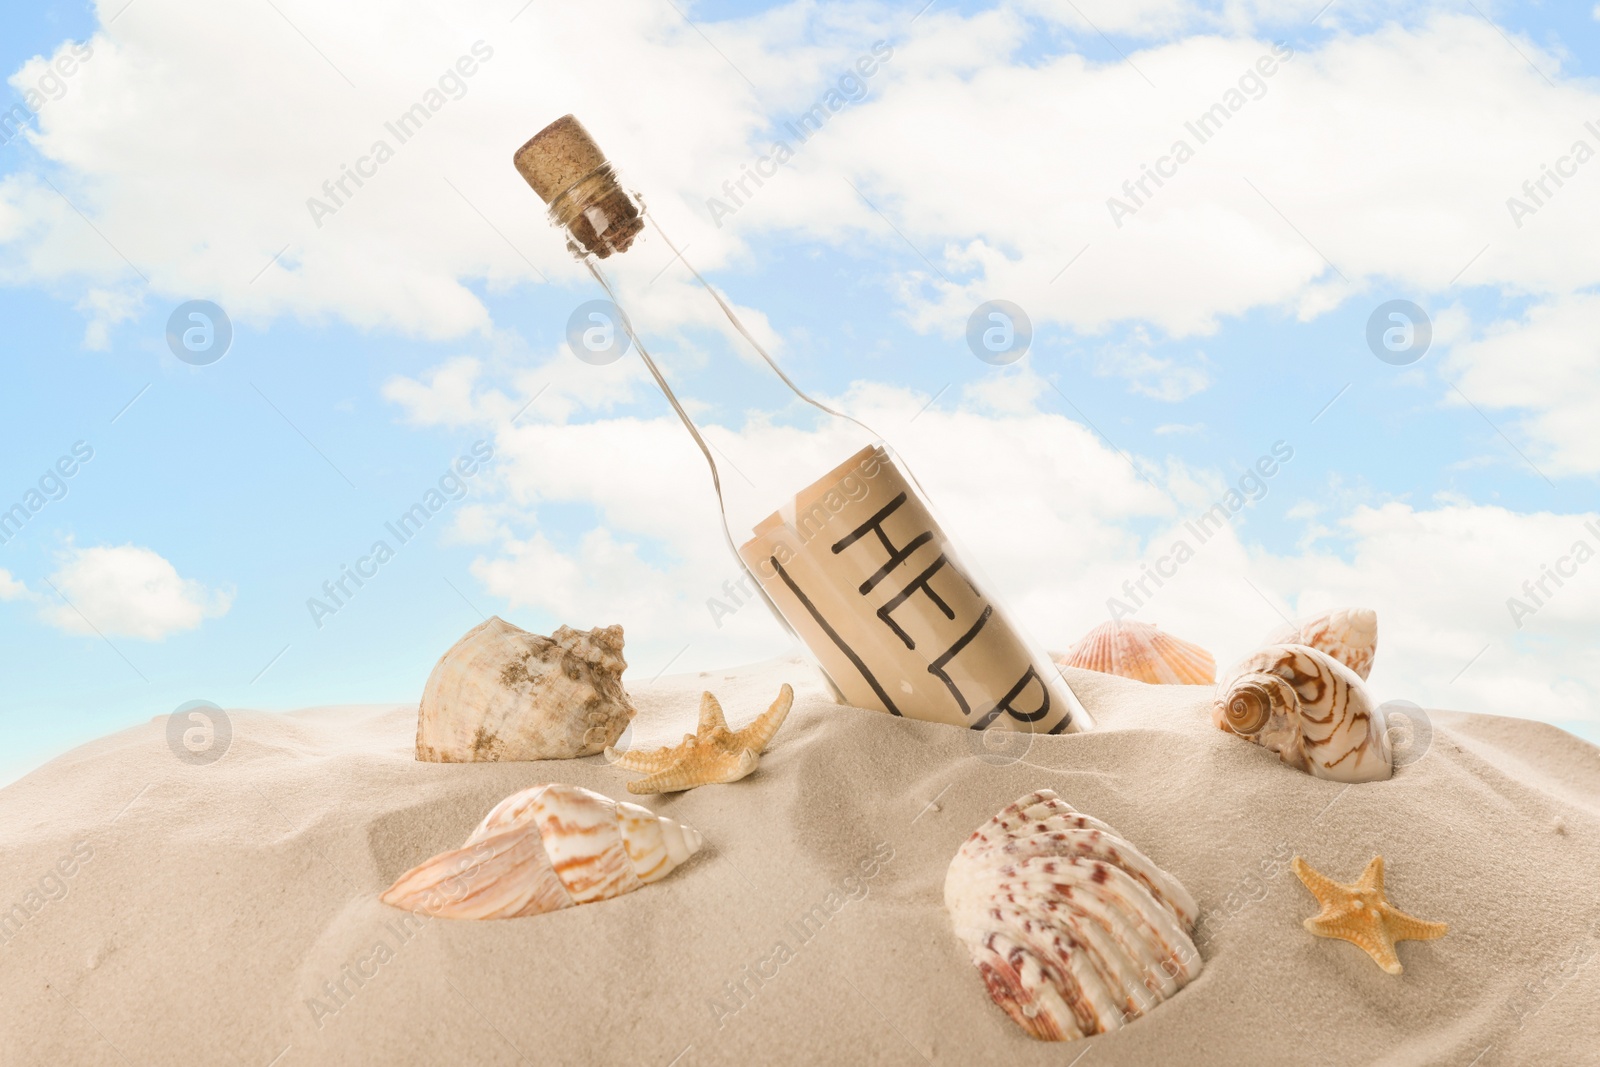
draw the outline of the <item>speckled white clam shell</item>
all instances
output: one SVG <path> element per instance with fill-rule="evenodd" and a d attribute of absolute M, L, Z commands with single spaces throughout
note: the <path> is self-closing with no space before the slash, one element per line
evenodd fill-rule
<path fill-rule="evenodd" d="M 623 636 L 620 625 L 581 631 L 562 626 L 550 638 L 525 631 L 494 616 L 467 633 L 440 658 L 429 678 L 420 701 L 416 750 L 419 761 L 460 762 L 562 759 L 598 754 L 620 737 L 636 712 L 621 684 Z"/>
<path fill-rule="evenodd" d="M 460 848 L 442 853 L 404 874 L 381 898 L 386 904 L 437 917 L 468 919 L 510 918 L 532 915 L 614 897 L 662 879 L 701 848 L 702 838 L 696 830 L 631 803 L 618 802 L 598 793 L 572 785 L 548 783 L 514 794 L 495 807 Z"/>
<path fill-rule="evenodd" d="M 1233 667 L 1218 684 L 1213 710 L 1213 722 L 1225 732 L 1234 733 L 1276 753 L 1283 762 L 1318 778 L 1350 783 L 1386 780 L 1392 775 L 1392 753 L 1382 710 L 1371 698 L 1358 674 L 1326 653 L 1306 645 L 1288 644 L 1262 648 Z"/>
<path fill-rule="evenodd" d="M 947 872 L 944 898 L 958 937 L 966 944 L 994 1002 L 1033 1037 L 1044 1040 L 1070 1040 L 1119 1028 L 1158 1006 L 1201 971 L 1203 963 L 1189 936 L 1197 914 L 1195 903 L 1183 886 L 1098 819 L 1078 813 L 1047 788 L 1024 796 L 979 828 L 959 849 Z"/>

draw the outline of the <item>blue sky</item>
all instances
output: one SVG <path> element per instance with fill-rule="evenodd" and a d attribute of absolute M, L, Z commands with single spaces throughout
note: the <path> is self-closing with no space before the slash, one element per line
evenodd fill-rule
<path fill-rule="evenodd" d="M 293 27 L 150 10 L 46 5 L 10 11 L 2 58 L 17 101 L 67 41 L 94 41 L 94 56 L 0 153 L 0 311 L 6 320 L 0 506 L 12 505 L 81 440 L 94 454 L 0 551 L 0 658 L 13 734 L 0 778 L 13 777 L 70 745 L 199 699 L 256 709 L 415 699 L 437 655 L 488 612 L 535 630 L 623 622 L 634 676 L 731 664 L 785 648 L 768 619 L 713 627 L 703 604 L 726 575 L 703 469 L 633 362 L 591 369 L 564 348 L 566 318 L 594 293 L 508 164 L 511 149 L 553 117 L 578 109 L 702 269 L 754 319 L 807 389 L 848 400 L 906 452 L 973 556 L 1044 644 L 1061 648 L 1105 615 L 1107 598 L 1278 439 L 1296 456 L 1147 617 L 1234 659 L 1285 613 L 1376 601 L 1387 624 L 1374 683 L 1380 698 L 1547 719 L 1594 739 L 1600 564 L 1579 568 L 1518 630 L 1505 602 L 1586 534 L 1597 507 L 1595 256 L 1600 161 L 1583 166 L 1518 228 L 1503 202 L 1600 122 L 1600 21 L 1582 5 L 1409 6 L 1394 16 L 1352 4 L 1255 10 L 1156 2 L 1085 11 L 1098 30 L 1048 3 L 917 7 L 695 4 L 689 26 L 669 7 L 625 4 L 613 23 L 633 77 L 602 78 L 560 50 L 583 37 L 587 15 L 483 4 L 442 15 L 383 7 L 391 50 L 363 50 L 353 28 L 286 5 Z M 729 382 L 730 347 L 682 270 L 650 244 L 619 269 L 667 363 L 708 421 L 759 446 L 752 398 Z M 494 59 L 350 209 L 315 227 L 303 201 L 477 40 L 493 41 Z M 716 228 L 705 201 L 878 39 L 895 42 L 895 57 L 748 207 Z M 1296 51 L 1220 138 L 1120 229 L 1105 207 L 1123 176 L 1136 176 L 1274 40 Z M 497 459 L 337 613 L 316 625 L 306 605 L 479 440 Z M 980 297 L 1021 302 L 1037 331 L 1023 362 L 996 368 L 973 357 L 961 329 Z M 1414 299 L 1434 320 L 1434 347 L 1415 365 L 1390 366 L 1366 347 L 1367 318 L 1387 299 Z M 219 363 L 191 367 L 167 350 L 167 316 L 190 298 L 228 308 L 236 335 Z M 1048 518 L 1023 531 L 984 490 L 983 464 L 1013 464 Z M 675 471 L 670 506 L 652 518 L 630 510 L 628 488 L 665 456 Z M 211 36 L 230 40 L 242 79 L 187 54 Z M 1491 105 L 1418 90 L 1453 77 L 1481 86 Z M 580 438 L 592 487 L 550 471 Z M 1295 182 L 1272 167 L 1303 159 Z"/>

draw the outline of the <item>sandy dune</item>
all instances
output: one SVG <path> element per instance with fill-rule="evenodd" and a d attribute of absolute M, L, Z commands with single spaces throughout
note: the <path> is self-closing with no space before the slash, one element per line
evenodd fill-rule
<path fill-rule="evenodd" d="M 1314 780 L 1209 725 L 1207 688 L 1147 686 L 1075 671 L 1068 678 L 1100 725 L 1092 734 L 1034 739 L 1021 750 L 986 752 L 981 735 L 829 704 L 808 667 L 782 662 L 636 687 L 637 733 L 667 740 L 692 727 L 699 688 L 715 688 L 736 727 L 765 708 L 784 679 L 797 685 L 793 714 L 752 778 L 649 801 L 653 808 L 701 829 L 707 848 L 664 882 L 611 901 L 518 921 L 470 923 L 415 919 L 380 904 L 376 894 L 413 863 L 458 844 L 497 800 L 531 784 L 558 779 L 624 798 L 627 775 L 599 758 L 547 763 L 446 766 L 413 761 L 413 707 L 323 707 L 285 715 L 234 711 L 231 748 L 209 767 L 177 760 L 159 719 L 81 747 L 0 792 L 0 1063 L 11 1064 L 545 1064 L 962 1063 L 1065 1064 L 1092 1046 L 1092 1064 L 1600 1063 L 1594 1009 L 1600 1002 L 1600 750 L 1538 722 L 1435 712 L 1428 751 L 1389 782 L 1349 787 Z M 1147 1019 L 1074 1048 L 1032 1042 L 990 1003 L 940 903 L 945 866 L 968 833 L 1010 800 L 1043 785 L 1112 825 L 1187 885 L 1200 905 L 1204 974 Z M 1375 852 L 1386 856 L 1390 900 L 1409 913 L 1452 924 L 1446 939 L 1400 945 L 1404 976 L 1387 976 L 1353 945 L 1311 938 L 1299 924 L 1316 906 L 1286 866 L 1296 852 L 1330 876 L 1352 881 Z"/>

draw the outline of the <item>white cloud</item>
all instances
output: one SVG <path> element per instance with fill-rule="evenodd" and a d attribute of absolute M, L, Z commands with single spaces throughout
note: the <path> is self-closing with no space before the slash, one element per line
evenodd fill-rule
<path fill-rule="evenodd" d="M 70 206 L 33 171 L 0 179 L 0 279 L 83 289 L 93 342 L 139 289 L 127 255 L 160 298 L 214 297 L 240 321 L 289 315 L 446 337 L 494 328 L 472 287 L 585 282 L 508 160 L 520 140 L 565 110 L 578 113 L 702 269 L 737 269 L 770 232 L 904 254 L 901 233 L 938 267 L 911 257 L 895 288 L 911 325 L 956 336 L 980 300 L 1010 298 L 1035 320 L 1094 334 L 1129 320 L 1170 336 L 1198 335 L 1262 305 L 1313 317 L 1355 296 L 1442 293 L 1457 278 L 1535 297 L 1527 317 L 1449 346 L 1448 366 L 1475 401 L 1517 411 L 1552 473 L 1596 471 L 1593 315 L 1600 200 L 1566 187 L 1519 221 L 1504 205 L 1600 118 L 1600 90 L 1562 73 L 1559 54 L 1458 11 L 1336 35 L 1247 82 L 1272 45 L 1252 37 L 1269 4 L 1078 3 L 1097 25 L 1158 41 L 1111 63 L 1024 52 L 1034 11 L 1084 33 L 1078 14 L 1048 0 L 968 14 L 934 9 L 909 28 L 902 7 L 792 4 L 753 18 L 689 26 L 668 4 L 538 5 L 512 24 L 502 4 L 312 6 L 299 0 L 283 10 L 323 54 L 266 6 L 134 6 L 94 39 L 94 54 L 29 136 Z M 701 459 L 673 419 L 614 414 L 643 381 L 636 360 L 591 369 L 563 355 L 533 368 L 510 351 L 495 360 L 462 359 L 385 392 L 417 425 L 485 425 L 497 434 L 496 497 L 460 520 L 462 536 L 488 540 L 475 573 L 515 604 L 626 624 L 664 660 L 686 640 L 741 655 L 769 646 L 776 632 L 748 610 L 714 628 L 704 602 L 731 576 Z M 1156 621 L 1206 641 L 1226 661 L 1275 621 L 1244 577 L 1298 610 L 1373 602 L 1385 619 L 1379 693 L 1488 711 L 1593 714 L 1598 599 L 1574 585 L 1516 631 L 1504 602 L 1582 527 L 1579 515 L 1526 515 L 1442 500 L 1317 511 L 1315 535 L 1296 553 L 1270 554 L 1220 533 L 1153 603 Z M 1025 367 L 971 387 L 956 405 L 885 386 L 857 386 L 850 408 L 892 434 L 952 529 L 1039 638 L 1061 646 L 1104 617 L 1104 604 L 1227 480 L 1223 473 L 1133 456 L 1159 490 L 1088 429 L 1052 412 L 1054 393 Z M 56 583 L 101 629 L 151 638 L 195 626 L 228 605 L 145 548 L 74 549 Z M 842 111 L 719 229 L 705 201 L 770 147 L 769 119 L 794 117 L 879 36 L 896 42 L 864 100 Z M 305 202 L 360 157 L 480 39 L 495 54 L 319 228 Z M 713 423 L 707 437 L 743 465 L 769 458 L 780 481 L 825 468 L 834 444 L 757 412 Z M 655 240 L 612 262 L 636 316 L 660 323 L 712 323 L 715 312 L 674 269 L 646 288 L 670 257 Z M 1114 365 L 1135 389 L 1169 397 L 1205 387 L 1205 370 L 1128 359 Z M 1182 140 L 1195 151 L 1117 227 L 1106 206 Z M 553 509 L 589 509 L 598 528 L 569 540 L 534 532 Z M 1185 127 L 1236 89 L 1242 102 L 1203 144 Z M 596 73 L 593 41 L 629 77 Z M 48 617 L 69 630 L 84 624 L 57 604 Z M 1164 41 L 1198 25 L 1217 33 Z M 1530 348 L 1549 363 L 1527 375 Z"/>
<path fill-rule="evenodd" d="M 1255 4 L 1184 5 L 1163 0 L 1082 10 L 1097 26 L 1154 37 L 1209 26 L 1228 33 L 1152 44 L 1129 57 L 1161 89 L 1151 93 L 1130 64 L 1017 58 L 1033 12 L 1087 33 L 1075 11 L 1042 2 L 967 15 L 935 11 L 903 33 L 902 13 L 870 7 L 821 10 L 798 6 L 704 27 L 739 70 L 757 73 L 760 98 L 670 8 L 645 3 L 531 10 L 514 25 L 487 3 L 438 14 L 384 7 L 385 46 L 371 48 L 372 13 L 286 12 L 361 89 L 350 87 L 270 10 L 218 8 L 196 15 L 140 6 L 99 36 L 61 99 L 41 110 L 32 139 L 62 190 L 106 238 L 31 171 L 0 179 L 0 278 L 85 285 L 86 345 L 100 347 L 145 298 L 122 254 L 138 265 L 159 297 L 215 296 L 238 318 L 326 317 L 441 336 L 492 328 L 465 278 L 499 287 L 546 278 L 584 281 L 506 157 L 517 140 L 565 108 L 578 110 L 702 268 L 734 267 L 763 231 L 801 229 L 815 239 L 900 249 L 900 238 L 849 187 L 858 185 L 952 280 L 913 263 L 896 288 L 912 325 L 956 335 L 976 302 L 1003 293 L 1035 318 L 1092 333 L 1127 320 L 1173 335 L 1211 332 L 1221 318 L 1271 304 L 1314 317 L 1374 284 L 1421 294 L 1442 290 L 1486 242 L 1462 281 L 1549 295 L 1518 331 L 1498 327 L 1455 353 L 1463 390 L 1491 405 L 1513 396 L 1553 473 L 1596 470 L 1593 375 L 1540 374 L 1497 388 L 1517 364 L 1503 353 L 1522 341 L 1553 345 L 1563 371 L 1582 373 L 1581 326 L 1595 299 L 1570 296 L 1600 278 L 1586 235 L 1600 229 L 1600 201 L 1564 187 L 1519 226 L 1501 206 L 1600 116 L 1600 91 L 1560 75 L 1560 58 L 1520 38 L 1516 43 L 1556 84 L 1552 89 L 1482 18 L 1450 14 L 1333 37 L 1314 50 L 1275 60 L 1205 144 L 1187 128 L 1273 49 L 1247 35 L 1266 14 Z M 794 116 L 880 35 L 897 41 L 860 100 L 839 113 L 722 228 L 711 225 L 705 200 L 771 146 L 766 117 Z M 451 100 L 319 229 L 305 205 L 378 137 L 480 38 L 495 51 Z M 611 262 L 644 321 L 722 326 L 680 270 L 644 286 L 670 258 L 656 241 Z M 1095 366 L 1152 399 L 1179 400 L 1208 387 L 1207 367 L 1154 356 L 1136 346 L 1110 347 Z M 537 402 L 546 417 L 634 395 L 643 371 L 626 359 L 609 373 L 577 376 Z M 1117 228 L 1106 208 L 1182 137 L 1196 152 Z M 451 363 L 417 423 L 459 422 L 478 360 Z M 574 41 L 592 39 L 598 19 L 630 79 L 594 78 Z M 506 379 L 503 414 L 510 418 L 534 391 Z M 750 312 L 752 327 L 777 350 L 783 347 L 764 318 Z M 1443 348 L 1461 315 L 1439 319 Z M 949 144 L 990 145 L 995 151 L 950 152 Z"/>
<path fill-rule="evenodd" d="M 1462 341 L 1450 349 L 1445 370 L 1456 378 L 1461 392 L 1480 408 L 1524 413 L 1510 429 L 1515 438 L 1534 440 L 1531 457 L 1548 476 L 1600 473 L 1600 294 L 1583 292 L 1532 306 L 1522 318 L 1492 323 L 1475 339 Z M 1453 392 L 1446 394 L 1447 401 L 1458 405 L 1465 403 Z"/>
<path fill-rule="evenodd" d="M 1165 402 L 1179 402 L 1203 391 L 1211 385 L 1211 377 L 1206 368 L 1208 363 L 1203 353 L 1197 353 L 1197 361 L 1185 364 L 1171 358 L 1154 356 L 1146 348 L 1149 339 L 1141 329 L 1131 341 L 1107 346 L 1101 349 L 1095 358 L 1095 374 L 1104 377 L 1119 377 L 1126 381 L 1130 392 Z"/>
<path fill-rule="evenodd" d="M 1248 543 L 1249 509 L 1201 544 L 1186 524 L 1215 503 L 1240 476 L 1118 453 L 1086 428 L 1052 411 L 984 402 L 992 388 L 926 408 L 928 396 L 861 382 L 841 404 L 890 434 L 972 566 L 1040 641 L 1061 649 L 1108 615 L 1108 597 L 1119 597 L 1183 537 L 1196 554 L 1160 589 L 1147 584 L 1137 616 L 1208 645 L 1223 666 L 1247 652 L 1279 619 L 1350 603 L 1375 606 L 1383 621 L 1382 649 L 1372 683 L 1379 698 L 1551 719 L 1593 719 L 1600 699 L 1600 559 L 1586 564 L 1529 616 L 1514 620 L 1506 602 L 1584 538 L 1600 551 L 1600 526 L 1585 528 L 1594 515 L 1530 514 L 1442 498 L 1428 506 L 1391 502 L 1365 505 L 1335 483 L 1326 499 L 1278 504 L 1307 525 L 1307 538 L 1295 551 L 1269 552 Z M 724 545 L 703 460 L 675 419 L 621 417 L 551 421 L 532 412 L 511 429 L 499 415 L 501 395 L 487 380 L 472 393 L 481 424 L 495 430 L 499 494 L 472 525 L 487 541 L 472 570 L 485 587 L 519 610 L 543 611 L 574 625 L 621 621 L 628 629 L 631 661 L 649 674 L 676 656 L 674 669 L 709 667 L 777 653 L 784 639 L 760 606 L 715 623 L 706 603 L 739 574 Z M 738 427 L 702 426 L 713 446 L 756 479 L 794 488 L 832 464 L 847 445 L 756 417 Z M 588 529 L 564 539 L 549 530 L 551 509 L 588 508 Z M 1020 393 L 1028 395 L 1028 375 L 1013 374 Z M 422 394 L 407 388 L 409 402 L 428 405 Z M 1265 495 L 1282 492 L 1269 476 Z M 1047 383 L 1038 403 L 1052 404 Z M 1241 470 L 1256 458 L 1236 456 Z"/>
<path fill-rule="evenodd" d="M 563 110 L 578 109 L 642 184 L 663 192 L 712 184 L 710 176 L 748 156 L 738 140 L 761 121 L 761 107 L 796 105 L 875 37 L 856 12 L 788 12 L 712 29 L 721 46 L 761 79 L 763 103 L 671 6 L 636 2 L 600 9 L 573 4 L 539 7 L 512 24 L 505 5 L 477 2 L 442 13 L 423 3 L 369 3 L 333 12 L 300 3 L 249 10 L 131 10 L 99 34 L 68 95 L 41 112 L 32 140 L 69 205 L 36 172 L 17 173 L 0 182 L 0 239 L 7 243 L 0 274 L 13 280 L 54 282 L 85 277 L 95 286 L 139 285 L 138 270 L 163 299 L 212 296 L 237 319 L 340 317 L 352 323 L 444 337 L 487 328 L 487 313 L 463 279 L 481 279 L 494 289 L 549 276 L 572 281 L 579 272 L 543 219 L 543 206 L 509 164 L 512 149 Z M 441 105 L 404 144 L 387 126 L 442 86 Z M 627 78 L 595 76 L 590 43 L 604 38 L 609 64 Z M 705 123 L 724 127 L 715 154 L 701 154 Z M 308 199 L 338 204 L 335 215 L 313 220 Z M 379 166 L 368 158 L 381 139 L 394 154 Z M 452 71 L 463 55 L 476 67 L 470 78 Z M 344 174 L 347 167 L 368 171 L 359 187 Z M 794 48 L 801 31 L 823 43 Z"/>
<path fill-rule="evenodd" d="M 404 378 L 393 379 L 384 385 L 381 395 L 405 409 L 409 423 L 418 426 L 441 426 L 456 427 L 475 421 L 478 417 L 472 398 L 472 388 L 481 371 L 481 361 L 470 357 L 458 357 L 434 368 L 423 383 Z"/>
<path fill-rule="evenodd" d="M 68 633 L 131 637 L 154 641 L 198 627 L 205 619 L 225 615 L 232 603 L 232 593 L 210 590 L 197 581 L 183 579 L 172 564 L 151 549 L 129 545 L 68 549 L 50 581 L 69 603 L 50 603 L 41 610 L 45 621 Z"/>
<path fill-rule="evenodd" d="M 637 540 L 620 540 L 604 527 L 585 532 L 572 553 L 562 552 L 536 531 L 526 541 L 506 536 L 497 558 L 477 560 L 471 571 L 491 594 L 505 598 L 513 611 L 531 609 L 543 610 L 578 628 L 623 623 L 628 640 L 648 648 L 663 635 L 704 636 L 711 618 L 702 603 L 695 603 L 691 590 L 681 588 L 683 576 L 673 576 L 641 560 Z"/>
<path fill-rule="evenodd" d="M 1509 597 L 1524 598 L 1523 582 L 1540 579 L 1544 565 L 1557 563 L 1579 539 L 1600 551 L 1600 527 L 1589 528 L 1596 514 L 1520 514 L 1498 507 L 1449 504 L 1424 510 L 1393 502 L 1379 507 L 1358 507 L 1338 523 L 1343 550 L 1261 561 L 1261 570 L 1300 614 L 1342 603 L 1368 604 L 1380 610 L 1380 652 L 1371 683 L 1381 699 L 1408 698 L 1426 707 L 1451 707 L 1552 720 L 1597 720 L 1600 672 L 1600 561 L 1581 565 L 1563 588 L 1551 584 L 1535 615 L 1517 620 L 1507 606 Z"/>
<path fill-rule="evenodd" d="M 1215 0 L 1209 3 L 1192 0 L 1025 0 L 1016 6 L 1053 20 L 1089 39 L 1100 31 L 1143 38 L 1171 37 L 1175 34 L 1220 31 L 1249 34 L 1263 26 L 1305 26 L 1313 20 L 1325 27 L 1344 21 L 1393 20 L 1427 8 L 1425 3 L 1398 3 L 1393 0 L 1342 0 L 1332 12 L 1327 0 Z"/>
<path fill-rule="evenodd" d="M 1145 319 L 1174 334 L 1210 332 L 1220 319 L 1264 304 L 1321 311 L 1378 280 L 1415 292 L 1442 291 L 1483 245 L 1493 241 L 1463 280 L 1561 291 L 1596 281 L 1600 269 L 1574 230 L 1600 223 L 1600 206 L 1569 194 L 1519 231 L 1504 209 L 1505 198 L 1583 133 L 1582 118 L 1600 112 L 1600 99 L 1576 82 L 1561 83 L 1556 60 L 1527 41 L 1517 44 L 1558 81 L 1552 90 L 1482 18 L 1439 15 L 1422 25 L 1340 37 L 1283 61 L 1204 144 L 1185 126 L 1223 99 L 1272 47 L 1263 41 L 1201 37 L 1141 50 L 1129 57 L 1160 87 L 1153 92 L 1126 64 L 1090 65 L 1073 55 L 1026 65 L 1006 61 L 1007 41 L 973 41 L 982 56 L 959 68 L 919 35 L 898 50 L 881 98 L 840 117 L 797 166 L 802 180 L 766 190 L 739 223 L 826 226 L 841 171 L 874 197 L 911 241 L 933 255 L 952 235 L 978 233 L 950 262 L 978 273 L 976 281 L 945 283 L 926 272 L 910 309 L 919 325 L 955 329 L 983 294 L 1015 300 L 1033 316 L 1093 331 L 1120 320 Z M 1181 138 L 1195 151 L 1118 229 L 1106 201 L 1161 161 Z M 863 206 L 838 227 L 841 237 L 899 240 Z M 1493 99 L 1521 101 L 1518 114 L 1491 118 Z M 951 152 L 951 144 L 988 145 L 992 151 Z M 945 21 L 928 32 L 961 33 L 964 27 Z"/>
<path fill-rule="evenodd" d="M 120 289 L 95 287 L 88 290 L 75 305 L 75 309 L 86 316 L 87 322 L 83 344 L 86 349 L 100 351 L 109 350 L 111 329 L 119 323 L 135 318 L 142 310 L 143 300 L 139 294 Z"/>
<path fill-rule="evenodd" d="M 499 539 L 511 539 L 512 535 L 502 523 L 496 509 L 483 504 L 462 504 L 456 509 L 455 517 L 448 534 L 447 543 L 464 544 L 484 544 Z"/>
<path fill-rule="evenodd" d="M 565 347 L 552 354 L 533 355 L 507 334 L 501 349 L 490 363 L 473 357 L 455 357 L 431 369 L 419 380 L 398 376 L 383 384 L 382 396 L 403 408 L 408 423 L 421 427 L 458 427 L 489 419 L 509 422 L 538 417 L 559 424 L 578 411 L 603 412 L 636 399 L 638 387 L 649 379 L 642 363 L 634 354 L 610 364 L 592 365 L 578 361 Z"/>
<path fill-rule="evenodd" d="M 997 368 L 984 377 L 963 385 L 960 396 L 968 405 L 993 414 L 1021 414 L 1031 412 L 1036 409 L 1041 399 L 1049 395 L 1051 387 L 1048 381 L 1034 371 L 1030 360 L 1004 369 Z M 943 397 L 934 397 L 931 403 L 938 403 Z"/>
<path fill-rule="evenodd" d="M 472 532 L 495 540 L 473 568 L 487 588 L 518 606 L 548 610 L 561 621 L 626 620 L 631 642 L 663 660 L 689 642 L 699 643 L 683 664 L 769 655 L 782 635 L 759 606 L 717 623 L 707 600 L 728 598 L 723 586 L 741 575 L 725 546 L 705 462 L 675 417 L 614 416 L 578 421 L 563 375 L 604 371 L 558 355 L 533 372 L 566 396 L 546 410 L 543 394 L 513 428 L 503 416 L 507 399 L 491 380 L 480 381 L 472 396 L 481 424 L 495 432 L 499 502 L 472 516 Z M 895 428 L 895 442 L 920 478 L 934 471 L 944 489 L 940 503 L 976 526 L 1001 563 L 1014 546 L 1032 561 L 1042 536 L 1060 537 L 1053 568 L 1074 568 L 1107 549 L 1126 555 L 1132 538 L 1090 516 L 1164 515 L 1176 510 L 1087 428 L 1034 407 L 1037 397 L 1055 395 L 1046 382 L 1024 369 L 1013 369 L 963 393 L 989 415 L 942 404 L 907 390 L 864 382 L 839 403 L 872 426 Z M 792 491 L 833 466 L 855 446 L 847 438 L 774 422 L 755 411 L 733 428 L 705 421 L 701 429 L 721 458 L 735 537 Z M 436 380 L 444 398 L 434 403 L 424 382 L 399 380 L 389 390 L 412 411 L 432 411 L 459 402 L 458 382 L 447 374 Z M 566 544 L 542 533 L 545 514 L 586 508 L 594 528 Z M 1051 499 L 1043 486 L 1073 485 L 1071 498 Z M 769 497 L 750 492 L 747 481 L 775 488 Z"/>
<path fill-rule="evenodd" d="M 31 594 L 24 583 L 16 579 L 6 569 L 0 569 L 0 601 L 9 601 L 27 597 Z"/>
<path fill-rule="evenodd" d="M 1268 79 L 1250 73 L 1273 46 L 1248 36 L 1267 5 L 1093 4 L 1088 17 L 1116 28 L 1215 27 L 1234 36 L 1194 36 L 1131 51 L 1130 63 L 1019 56 L 1041 3 L 964 15 L 936 11 L 908 26 L 900 8 L 785 6 L 752 18 L 703 24 L 728 64 L 668 4 L 545 5 L 507 26 L 503 7 L 367 4 L 331 12 L 292 4 L 285 12 L 339 68 L 336 72 L 269 8 L 133 9 L 98 36 L 68 95 L 40 113 L 33 140 L 65 194 L 99 226 L 104 241 L 36 175 L 16 173 L 0 184 L 4 275 L 33 281 L 85 277 L 102 290 L 135 281 L 120 249 L 166 299 L 211 294 L 239 318 L 339 316 L 357 324 L 447 336 L 488 328 L 487 313 L 463 279 L 482 279 L 491 287 L 581 277 L 507 158 L 520 139 L 564 110 L 578 111 L 702 267 L 729 268 L 749 253 L 744 242 L 767 229 L 802 229 L 815 239 L 904 250 L 899 238 L 846 182 L 861 188 L 952 280 L 917 265 L 900 280 L 906 313 L 917 327 L 957 333 L 977 302 L 1001 293 L 1035 318 L 1090 331 L 1137 318 L 1177 335 L 1212 331 L 1221 317 L 1269 304 L 1316 315 L 1380 278 L 1416 292 L 1442 291 L 1487 241 L 1464 280 L 1559 294 L 1600 281 L 1600 268 L 1584 236 L 1600 225 L 1600 201 L 1569 191 L 1517 228 L 1503 203 L 1583 133 L 1582 118 L 1600 114 L 1600 91 L 1561 74 L 1560 57 L 1521 37 L 1515 43 L 1555 84 L 1553 88 L 1481 17 L 1453 13 L 1332 37 L 1315 50 L 1272 61 Z M 768 124 L 804 110 L 878 38 L 894 39 L 894 53 L 868 81 L 869 96 L 838 113 L 720 229 L 712 224 L 705 201 L 772 145 Z M 318 228 L 305 205 L 373 145 L 479 39 L 495 51 L 423 127 Z M 1118 229 L 1106 205 L 1183 138 L 1196 152 Z M 1241 105 L 1203 145 L 1184 126 L 1241 86 Z M 650 244 L 613 262 L 623 275 L 653 276 L 669 257 Z M 600 38 L 621 78 L 595 76 L 585 43 Z M 654 297 L 670 316 L 698 307 L 663 283 Z M 1089 32 L 1064 6 L 1053 17 Z"/>

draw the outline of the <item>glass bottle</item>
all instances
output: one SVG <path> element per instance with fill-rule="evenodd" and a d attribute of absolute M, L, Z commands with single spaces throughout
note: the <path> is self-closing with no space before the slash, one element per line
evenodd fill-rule
<path fill-rule="evenodd" d="M 1086 729 L 1090 720 L 1050 659 L 1027 640 L 955 550 L 910 472 L 884 441 L 865 425 L 804 393 L 765 350 L 723 297 L 688 262 L 646 212 L 642 198 L 625 190 L 614 168 L 576 118 L 568 114 L 539 132 L 515 153 L 514 165 L 547 205 L 551 223 L 566 234 L 568 249 L 590 272 L 619 311 L 620 325 L 707 462 L 729 548 L 754 589 L 786 629 L 802 639 L 841 701 L 898 715 L 978 729 L 998 728 L 1054 733 Z M 804 410 L 811 418 L 804 426 L 762 420 L 754 432 L 712 443 L 686 410 L 641 337 L 634 312 L 647 302 L 630 292 L 631 309 L 600 262 L 640 247 L 651 230 L 690 271 L 758 359 L 719 364 L 713 384 L 730 388 L 745 411 Z"/>

